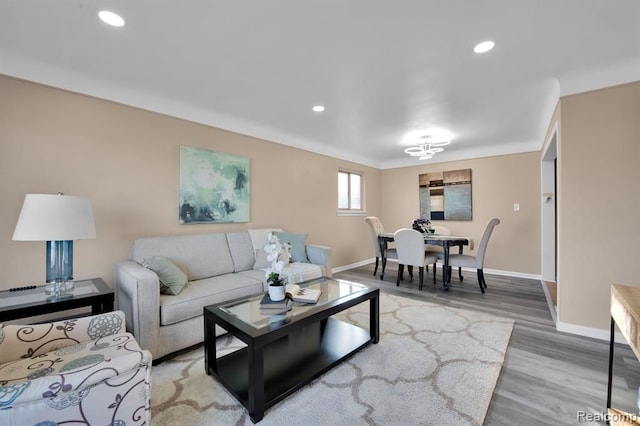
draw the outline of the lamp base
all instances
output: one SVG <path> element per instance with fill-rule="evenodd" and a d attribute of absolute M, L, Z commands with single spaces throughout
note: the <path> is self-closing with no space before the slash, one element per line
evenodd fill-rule
<path fill-rule="evenodd" d="M 67 281 L 61 280 L 59 281 L 55 281 L 47 283 L 45 287 L 45 293 L 48 295 L 60 295 L 66 293 L 72 292 L 74 287 L 73 281 Z"/>
<path fill-rule="evenodd" d="M 46 281 L 52 283 L 57 281 L 60 282 L 64 282 L 73 279 L 73 240 L 67 240 L 59 241 L 55 240 L 46 242 Z"/>

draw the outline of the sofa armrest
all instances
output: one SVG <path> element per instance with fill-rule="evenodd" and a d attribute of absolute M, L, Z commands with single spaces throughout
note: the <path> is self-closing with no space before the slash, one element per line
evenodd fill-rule
<path fill-rule="evenodd" d="M 149 350 L 153 355 L 158 353 L 160 318 L 160 285 L 158 276 L 152 271 L 133 261 L 129 260 L 115 263 L 114 268 L 114 283 L 117 308 L 125 312 L 127 330 L 133 334 L 142 348 Z"/>
<path fill-rule="evenodd" d="M 28 325 L 7 325 L 1 328 L 0 332 L 4 337 L 0 341 L 0 364 L 24 358 L 28 358 L 41 355 L 53 350 L 75 345 L 79 343 L 117 334 L 125 331 L 125 315 L 121 310 L 98 315 L 71 319 L 42 324 Z"/>
<path fill-rule="evenodd" d="M 310 262 L 317 265 L 321 266 L 323 276 L 328 277 L 332 277 L 331 247 L 312 244 L 306 244 L 306 250 L 307 256 Z"/>

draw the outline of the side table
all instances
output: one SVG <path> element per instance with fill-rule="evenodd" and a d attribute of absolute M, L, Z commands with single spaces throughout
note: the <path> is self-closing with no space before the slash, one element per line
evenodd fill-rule
<path fill-rule="evenodd" d="M 608 381 L 607 400 L 607 413 L 612 419 L 608 424 L 617 425 L 631 425 L 640 424 L 639 415 L 626 413 L 611 407 L 611 396 L 613 376 L 613 364 L 615 329 L 616 324 L 635 355 L 640 361 L 640 287 L 619 285 L 615 284 L 611 286 L 611 319 L 610 340 Z"/>
<path fill-rule="evenodd" d="M 74 281 L 74 288 L 59 295 L 50 295 L 45 293 L 45 286 L 38 286 L 32 289 L 13 291 L 0 291 L 0 322 L 63 311 L 87 306 L 91 306 L 91 315 L 112 311 L 114 306 L 114 291 L 106 284 L 102 278 L 94 278 L 86 280 Z"/>

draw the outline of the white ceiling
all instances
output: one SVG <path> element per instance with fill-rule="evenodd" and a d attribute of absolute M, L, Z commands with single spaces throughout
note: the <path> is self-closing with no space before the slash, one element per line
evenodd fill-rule
<path fill-rule="evenodd" d="M 558 96 L 640 80 L 640 0 L 171 0 L 0 0 L 0 73 L 144 108 L 379 168 L 399 167 L 421 163 L 402 152 L 428 127 L 446 128 L 455 135 L 451 144 L 431 162 L 539 150 Z M 127 21 L 123 28 L 112 28 L 99 21 L 96 13 L 102 9 L 116 11 Z M 496 41 L 496 48 L 483 56 L 472 52 L 475 44 L 490 39 Z M 325 113 L 314 113 L 310 108 L 318 103 L 327 107 Z"/>

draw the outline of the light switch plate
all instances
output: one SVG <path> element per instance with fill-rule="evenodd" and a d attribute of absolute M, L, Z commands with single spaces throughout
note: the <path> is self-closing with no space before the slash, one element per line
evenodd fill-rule
<path fill-rule="evenodd" d="M 517 212 L 518 211 L 520 210 L 520 206 L 519 203 L 514 203 L 513 206 L 513 211 Z"/>

